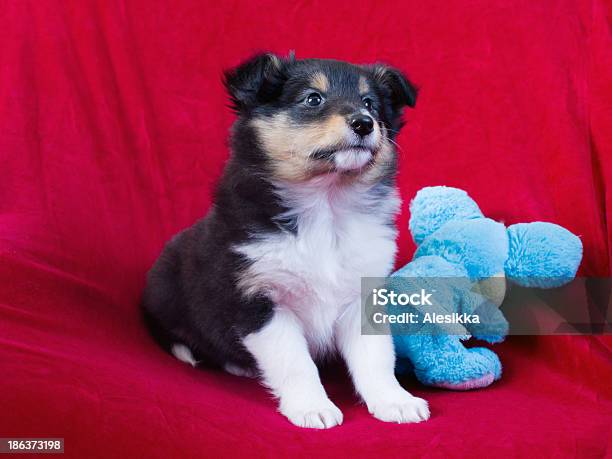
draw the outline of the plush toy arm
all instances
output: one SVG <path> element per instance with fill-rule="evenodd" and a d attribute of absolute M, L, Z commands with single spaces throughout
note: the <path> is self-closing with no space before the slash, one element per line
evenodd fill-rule
<path fill-rule="evenodd" d="M 578 237 L 561 226 L 543 222 L 513 224 L 508 228 L 509 242 L 509 255 L 505 265 L 505 270 L 507 277 L 517 284 L 526 287 L 552 288 L 566 284 L 574 278 L 582 258 L 582 243 Z"/>

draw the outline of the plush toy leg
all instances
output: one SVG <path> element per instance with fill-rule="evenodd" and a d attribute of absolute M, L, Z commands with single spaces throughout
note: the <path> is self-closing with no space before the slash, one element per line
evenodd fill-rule
<path fill-rule="evenodd" d="M 467 390 L 485 387 L 501 377 L 501 364 L 496 354 L 485 348 L 465 349 L 458 336 L 439 335 L 441 336 L 412 335 L 408 336 L 395 336 L 396 346 L 399 362 L 398 370 L 406 369 L 406 364 L 400 359 L 405 358 L 410 360 L 416 376 L 419 381 L 426 385 L 456 390 Z"/>

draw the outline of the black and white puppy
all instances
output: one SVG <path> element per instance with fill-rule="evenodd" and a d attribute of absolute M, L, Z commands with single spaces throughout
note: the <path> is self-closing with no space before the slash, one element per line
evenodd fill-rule
<path fill-rule="evenodd" d="M 392 268 L 396 249 L 394 219 L 401 201 L 395 187 L 396 159 L 394 140 L 400 128 L 403 107 L 415 105 L 416 91 L 400 71 L 383 65 L 359 66 L 331 60 L 280 58 L 270 53 L 256 56 L 226 74 L 226 85 L 238 118 L 231 131 L 232 154 L 217 188 L 214 205 L 206 217 L 171 239 L 149 273 L 143 301 L 146 319 L 155 336 L 178 358 L 194 365 L 200 361 L 218 366 L 235 375 L 258 375 L 279 400 L 279 411 L 298 427 L 328 428 L 342 423 L 342 412 L 327 398 L 314 361 L 336 350 L 344 358 L 358 392 L 372 414 L 380 420 L 394 422 L 419 422 L 430 417 L 427 403 L 404 390 L 394 376 L 395 357 L 391 336 L 362 336 L 360 320 L 360 280 L 362 276 L 385 277 Z"/>

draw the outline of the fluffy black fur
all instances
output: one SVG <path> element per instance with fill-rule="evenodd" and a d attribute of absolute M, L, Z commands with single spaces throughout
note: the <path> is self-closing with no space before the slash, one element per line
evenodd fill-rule
<path fill-rule="evenodd" d="M 305 111 L 295 100 L 304 91 L 313 72 L 322 71 L 331 80 L 340 101 L 350 110 L 352 104 L 361 104 L 355 90 L 359 77 L 365 75 L 373 89 L 372 96 L 377 108 L 377 122 L 384 123 L 392 140 L 401 126 L 401 111 L 404 105 L 413 106 L 416 98 L 416 90 L 399 71 L 380 65 L 361 67 L 337 61 L 308 59 L 304 60 L 285 59 L 262 53 L 225 74 L 225 83 L 238 118 L 232 129 L 231 144 L 232 154 L 217 188 L 213 207 L 207 216 L 169 241 L 148 275 L 142 303 L 147 325 L 158 341 L 168 350 L 173 343 L 182 343 L 190 348 L 196 359 L 218 366 L 229 364 L 254 370 L 255 361 L 241 343 L 243 337 L 261 328 L 271 317 L 274 305 L 265 295 L 246 299 L 237 288 L 237 278 L 248 262 L 232 250 L 233 246 L 243 243 L 255 235 L 286 231 L 297 232 L 296 222 L 281 218 L 286 209 L 275 193 L 269 180 L 273 174 L 266 153 L 262 148 L 249 121 L 254 117 L 269 115 L 285 109 L 297 123 L 325 116 L 325 110 L 342 110 L 331 104 L 318 110 Z M 389 182 L 394 179 L 395 169 L 385 177 Z"/>

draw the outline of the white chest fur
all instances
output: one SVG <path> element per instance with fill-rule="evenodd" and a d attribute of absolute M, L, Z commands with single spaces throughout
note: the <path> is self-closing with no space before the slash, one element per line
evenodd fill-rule
<path fill-rule="evenodd" d="M 278 186 L 279 194 L 290 210 L 284 217 L 297 219 L 297 234 L 286 232 L 261 236 L 234 249 L 252 261 L 241 277 L 239 287 L 248 295 L 265 292 L 279 308 L 286 308 L 292 311 L 300 321 L 312 353 L 319 354 L 328 350 L 333 343 L 334 324 L 345 308 L 359 300 L 361 277 L 376 277 L 388 275 L 392 267 L 396 248 L 395 239 L 396 231 L 389 223 L 399 207 L 400 200 L 396 191 L 391 189 L 385 198 L 362 185 L 342 186 L 320 180 L 297 187 Z"/>

